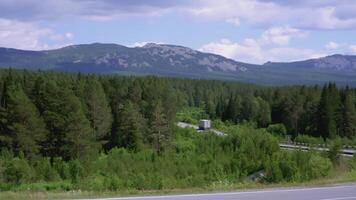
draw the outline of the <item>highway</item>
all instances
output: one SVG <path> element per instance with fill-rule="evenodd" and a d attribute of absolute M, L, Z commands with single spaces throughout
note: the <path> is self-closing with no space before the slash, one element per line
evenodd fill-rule
<path fill-rule="evenodd" d="M 323 187 L 301 188 L 292 188 L 274 189 L 254 190 L 250 190 L 234 192 L 227 192 L 195 194 L 169 195 L 161 196 L 144 196 L 109 198 L 101 198 L 96 200 L 164 200 L 230 200 L 356 200 L 356 184 L 350 184 L 348 185 L 342 185 Z"/>

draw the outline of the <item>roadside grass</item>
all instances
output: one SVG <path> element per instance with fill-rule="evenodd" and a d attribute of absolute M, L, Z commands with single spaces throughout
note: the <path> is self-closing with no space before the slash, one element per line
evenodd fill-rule
<path fill-rule="evenodd" d="M 10 191 L 6 191 L 0 192 L 0 199 L 13 200 L 18 200 L 22 199 L 31 200 L 54 199 L 72 199 L 95 198 L 129 196 L 152 195 L 184 194 L 190 193 L 218 192 L 216 191 L 224 192 L 240 190 L 241 191 L 255 189 L 277 188 L 290 187 L 326 186 L 330 185 L 346 183 L 352 183 L 356 181 L 356 169 L 348 172 L 342 172 L 342 169 L 335 169 L 328 177 L 320 179 L 304 182 L 286 182 L 275 184 L 267 184 L 248 181 L 237 183 L 231 183 L 223 181 L 215 182 L 206 187 L 200 188 L 176 189 L 148 190 L 131 190 L 109 191 L 93 191 L 71 190 L 66 191 L 66 189 L 70 188 L 70 183 L 65 182 L 55 183 L 41 183 L 22 185 Z"/>

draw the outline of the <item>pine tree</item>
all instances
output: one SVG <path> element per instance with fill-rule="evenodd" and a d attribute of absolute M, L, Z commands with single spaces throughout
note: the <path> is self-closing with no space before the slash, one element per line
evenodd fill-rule
<path fill-rule="evenodd" d="M 271 109 L 269 103 L 264 100 L 260 97 L 257 98 L 257 99 L 259 111 L 257 115 L 257 122 L 260 127 L 266 127 L 269 123 L 270 125 L 271 119 Z"/>
<path fill-rule="evenodd" d="M 149 139 L 154 148 L 158 154 L 160 154 L 170 139 L 170 135 L 169 124 L 164 113 L 163 114 L 162 106 L 160 102 L 158 102 L 154 107 L 152 115 L 150 121 L 150 126 Z"/>
<path fill-rule="evenodd" d="M 86 104 L 87 110 L 87 115 L 95 135 L 96 140 L 103 140 L 108 134 L 110 130 L 112 122 L 112 118 L 111 109 L 106 98 L 106 96 L 101 84 L 96 77 L 91 77 L 86 80 L 84 99 Z"/>
<path fill-rule="evenodd" d="M 90 157 L 91 153 L 95 153 L 98 148 L 95 144 L 95 138 L 92 134 L 93 130 L 91 129 L 89 120 L 86 118 L 79 100 L 76 96 L 72 95 L 68 95 L 64 100 L 66 103 L 66 105 L 63 113 L 66 126 L 65 125 L 64 131 L 66 135 L 66 139 L 68 143 L 69 148 L 69 152 L 70 158 L 75 159 L 84 159 Z"/>
<path fill-rule="evenodd" d="M 225 104 L 223 99 L 224 98 L 220 96 L 220 97 L 217 103 L 215 111 L 216 115 L 215 113 L 216 118 L 223 120 L 221 119 L 223 119 L 223 115 L 225 110 Z"/>
<path fill-rule="evenodd" d="M 240 103 L 239 98 L 235 97 L 234 97 L 231 95 L 228 103 L 223 115 L 223 121 L 230 120 L 235 123 L 238 123 L 240 119 L 239 120 L 240 107 Z"/>
<path fill-rule="evenodd" d="M 340 113 L 340 95 L 337 89 L 335 84 L 329 84 L 328 86 L 324 86 L 323 89 L 318 110 L 319 116 L 318 130 L 321 136 L 325 138 L 335 138 L 339 131 L 338 130 L 338 123 L 340 119 L 339 115 Z"/>
<path fill-rule="evenodd" d="M 44 155 L 51 157 L 61 157 L 67 160 L 76 158 L 83 159 L 88 153 L 96 150 L 94 143 L 93 131 L 90 127 L 90 123 L 85 116 L 82 105 L 71 89 L 66 84 L 62 83 L 60 88 L 54 80 L 47 80 L 43 81 L 38 81 L 38 85 L 36 87 L 38 91 L 35 94 L 36 103 L 39 108 L 47 126 L 49 133 L 46 139 Z"/>
<path fill-rule="evenodd" d="M 138 80 L 135 80 L 132 84 L 128 89 L 128 99 L 132 102 L 136 104 L 139 104 L 142 99 L 142 89 Z"/>
<path fill-rule="evenodd" d="M 41 145 L 45 138 L 47 132 L 42 118 L 40 117 L 36 107 L 27 96 L 23 90 L 22 87 L 16 84 L 7 87 L 5 96 L 6 98 L 6 104 L 2 109 L 2 114 L 6 116 L 6 121 L 2 121 L 2 123 L 5 122 L 1 127 L 6 127 L 4 132 L 8 132 L 4 138 L 10 141 L 12 148 L 16 154 L 22 152 L 26 155 L 24 156 L 31 158 L 39 154 L 41 147 Z"/>
<path fill-rule="evenodd" d="M 124 147 L 136 151 L 141 149 L 143 144 L 143 128 L 145 123 L 143 118 L 136 105 L 129 101 L 124 104 L 119 106 L 118 110 L 116 112 L 115 116 L 115 120 L 113 124 L 113 128 L 111 140 L 111 146 L 115 147 Z"/>
<path fill-rule="evenodd" d="M 348 137 L 351 138 L 355 136 L 356 134 L 356 110 L 355 106 L 351 93 L 348 91 L 346 91 L 346 92 L 343 104 L 342 113 L 342 127 L 341 125 L 342 132 L 342 136 Z"/>

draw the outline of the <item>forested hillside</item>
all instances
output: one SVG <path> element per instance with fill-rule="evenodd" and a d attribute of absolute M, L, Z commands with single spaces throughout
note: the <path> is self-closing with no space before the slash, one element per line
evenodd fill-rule
<path fill-rule="evenodd" d="M 349 88 L 338 88 L 331 83 L 321 88 L 317 86 L 311 87 L 302 86 L 288 87 L 265 87 L 234 82 L 148 77 L 105 76 L 9 70 L 1 70 L 0 75 L 1 92 L 0 123 L 0 186 L 4 189 L 8 189 L 18 184 L 32 183 L 44 181 L 62 181 L 59 187 L 63 189 L 78 187 L 85 189 L 115 190 L 124 188 L 147 189 L 155 189 L 200 186 L 209 185 L 217 181 L 226 180 L 234 183 L 254 172 L 263 169 L 268 171 L 266 180 L 271 182 L 288 181 L 299 181 L 326 176 L 332 167 L 329 158 L 316 154 L 281 152 L 275 137 L 266 131 L 281 123 L 293 137 L 302 134 L 318 137 L 329 138 L 343 137 L 351 139 L 356 135 L 356 90 Z M 224 121 L 232 127 L 227 129 L 230 136 L 223 138 L 212 135 L 199 135 L 193 131 L 175 128 L 176 113 L 187 108 L 197 108 L 203 111 L 202 117 Z"/>

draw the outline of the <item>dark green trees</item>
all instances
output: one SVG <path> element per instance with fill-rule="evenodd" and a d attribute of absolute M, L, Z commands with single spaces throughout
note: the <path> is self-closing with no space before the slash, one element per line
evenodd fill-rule
<path fill-rule="evenodd" d="M 84 91 L 84 99 L 87 109 L 87 115 L 90 122 L 91 126 L 94 131 L 94 135 L 96 139 L 101 141 L 106 138 L 107 139 L 108 134 L 110 131 L 112 122 L 112 118 L 111 109 L 108 103 L 106 95 L 99 80 L 95 76 L 91 76 L 87 78 Z"/>
<path fill-rule="evenodd" d="M 1 146 L 6 147 L 13 150 L 17 154 L 24 152 L 25 156 L 31 158 L 39 154 L 43 142 L 48 131 L 45 129 L 45 125 L 37 110 L 35 106 L 27 96 L 24 92 L 21 86 L 17 84 L 8 84 L 6 90 L 4 94 L 4 102 L 6 102 L 1 108 L 1 125 L 0 140 Z"/>
<path fill-rule="evenodd" d="M 165 145 L 167 145 L 169 140 L 171 139 L 170 136 L 169 123 L 163 111 L 163 108 L 160 101 L 154 106 L 150 121 L 150 128 L 148 138 L 150 142 L 153 146 L 159 155 L 163 149 Z"/>
<path fill-rule="evenodd" d="M 339 128 L 338 124 L 340 119 L 340 106 L 341 104 L 340 99 L 340 95 L 337 88 L 335 84 L 329 84 L 328 86 L 324 86 L 321 96 L 318 113 L 319 114 L 318 131 L 321 136 L 325 138 L 335 138 L 338 133 L 339 135 Z"/>
<path fill-rule="evenodd" d="M 66 159 L 83 158 L 87 155 L 94 149 L 94 136 L 89 121 L 86 117 L 80 101 L 68 87 L 63 84 L 60 88 L 53 80 L 44 81 L 38 80 L 38 84 L 36 90 L 36 102 L 43 117 L 49 132 L 44 147 L 44 155 L 51 157 L 61 157 Z"/>
<path fill-rule="evenodd" d="M 119 105 L 113 125 L 113 131 L 111 139 L 112 146 L 117 147 L 123 147 L 127 148 L 131 150 L 138 150 L 142 148 L 143 144 L 143 128 L 146 123 L 138 109 L 136 105 L 128 101 L 126 103 Z"/>
<path fill-rule="evenodd" d="M 34 72 L 10 70 L 0 70 L 0 148 L 7 148 L 17 153 L 24 152 L 26 156 L 42 155 L 50 158 L 60 157 L 65 160 L 84 159 L 88 155 L 99 150 L 109 151 L 114 147 L 122 147 L 136 151 L 148 146 L 160 154 L 170 145 L 173 137 L 173 130 L 177 110 L 189 110 L 186 106 L 191 106 L 198 110 L 193 120 L 198 120 L 202 118 L 219 119 L 233 123 L 241 123 L 248 122 L 260 128 L 265 128 L 272 124 L 283 124 L 286 128 L 286 134 L 304 134 L 327 138 L 331 138 L 339 136 L 351 138 L 355 137 L 355 102 L 356 90 L 349 88 L 345 89 L 337 88 L 335 84 L 328 84 L 322 89 L 316 86 L 263 87 L 232 82 L 162 78 L 149 76 L 145 77 L 78 75 L 49 72 Z"/>
<path fill-rule="evenodd" d="M 342 113 L 341 111 L 342 116 L 341 129 L 341 136 L 344 136 L 350 138 L 354 137 L 356 134 L 356 110 L 354 101 L 354 97 L 352 94 L 349 90 L 346 90 L 345 95 L 343 102 Z"/>

